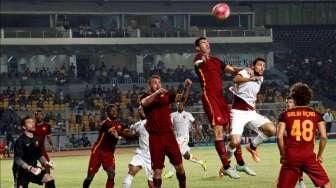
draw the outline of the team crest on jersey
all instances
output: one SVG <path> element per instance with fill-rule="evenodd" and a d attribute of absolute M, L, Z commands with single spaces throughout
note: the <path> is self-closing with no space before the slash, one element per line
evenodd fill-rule
<path fill-rule="evenodd" d="M 46 129 L 46 127 L 45 127 L 42 128 L 44 132 Z"/>
<path fill-rule="evenodd" d="M 186 119 L 186 116 L 184 114 L 183 119 Z"/>

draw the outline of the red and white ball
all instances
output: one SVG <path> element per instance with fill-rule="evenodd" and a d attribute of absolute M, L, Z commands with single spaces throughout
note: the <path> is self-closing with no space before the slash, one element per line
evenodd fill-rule
<path fill-rule="evenodd" d="M 228 18 L 230 15 L 230 7 L 225 3 L 219 3 L 215 5 L 212 9 L 212 15 L 216 17 L 216 18 L 220 20 L 224 20 Z"/>

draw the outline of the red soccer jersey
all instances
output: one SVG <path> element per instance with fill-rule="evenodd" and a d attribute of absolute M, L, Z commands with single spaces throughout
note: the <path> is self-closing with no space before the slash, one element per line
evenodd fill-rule
<path fill-rule="evenodd" d="M 117 138 L 113 135 L 109 133 L 108 132 L 109 129 L 113 127 L 115 127 L 119 135 L 123 128 L 123 126 L 120 122 L 116 120 L 112 120 L 109 118 L 108 118 L 101 122 L 100 128 L 99 135 L 94 145 L 93 146 L 93 151 L 94 153 L 96 149 L 100 149 L 104 151 L 110 151 L 114 152 L 115 151 L 115 147 L 118 141 L 118 138 Z"/>
<path fill-rule="evenodd" d="M 197 62 L 202 60 L 202 54 L 198 53 L 195 57 L 193 63 L 194 61 L 195 70 L 200 80 L 200 82 L 203 92 L 205 91 L 213 93 L 222 92 L 222 85 L 223 83 L 222 78 L 224 73 L 224 69 L 226 65 L 226 64 L 219 59 L 215 57 L 210 56 L 208 60 L 205 62 L 198 64 Z"/>
<path fill-rule="evenodd" d="M 295 108 L 288 110 L 284 112 L 280 115 L 279 122 L 282 122 L 286 124 L 286 137 L 284 137 L 285 141 L 285 155 L 287 160 L 291 161 L 295 161 L 300 160 L 311 157 L 316 154 L 314 152 L 315 136 L 318 130 L 316 125 L 320 122 L 323 121 L 321 116 L 319 113 L 308 107 L 295 107 Z"/>
<path fill-rule="evenodd" d="M 35 136 L 38 142 L 38 146 L 41 148 L 44 148 L 45 146 L 44 144 L 46 136 L 51 134 L 51 126 L 48 124 L 44 122 L 40 123 L 36 123 L 35 130 Z"/>
<path fill-rule="evenodd" d="M 171 103 L 175 102 L 175 98 L 176 94 L 169 92 L 156 98 L 155 100 L 150 106 L 144 107 L 144 112 L 146 116 L 147 121 L 146 126 L 147 131 L 148 131 L 150 135 L 152 133 L 157 134 L 171 132 L 173 131 L 173 129 L 170 116 L 171 112 L 170 105 Z M 141 97 L 144 98 L 150 94 L 145 94 L 145 95 Z"/>

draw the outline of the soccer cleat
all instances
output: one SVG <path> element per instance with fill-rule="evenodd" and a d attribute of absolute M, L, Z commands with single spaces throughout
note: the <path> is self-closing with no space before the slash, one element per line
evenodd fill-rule
<path fill-rule="evenodd" d="M 296 185 L 295 188 L 306 188 L 305 184 L 303 180 L 299 180 Z"/>
<path fill-rule="evenodd" d="M 169 170 L 166 174 L 165 172 L 164 179 L 168 179 L 173 177 L 174 176 L 174 172 L 170 170 L 170 172 Z"/>
<path fill-rule="evenodd" d="M 249 144 L 246 146 L 246 150 L 250 152 L 254 161 L 256 162 L 260 162 L 261 160 L 259 155 L 257 151 L 252 149 Z"/>
<path fill-rule="evenodd" d="M 236 170 L 240 172 L 244 172 L 249 175 L 252 176 L 256 176 L 256 172 L 251 169 L 247 166 L 243 165 L 244 166 L 236 165 Z"/>
<path fill-rule="evenodd" d="M 223 168 L 222 167 L 219 171 L 219 177 L 228 176 L 233 179 L 239 179 L 240 177 L 235 169 L 231 168 L 226 169 L 226 170 Z"/>
<path fill-rule="evenodd" d="M 204 171 L 207 171 L 207 164 L 206 160 L 202 160 L 201 162 L 200 160 L 200 163 Z"/>

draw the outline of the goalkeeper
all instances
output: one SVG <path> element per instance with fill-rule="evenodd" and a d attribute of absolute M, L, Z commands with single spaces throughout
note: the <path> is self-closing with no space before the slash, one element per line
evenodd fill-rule
<path fill-rule="evenodd" d="M 13 169 L 15 188 L 28 188 L 28 185 L 30 182 L 41 185 L 45 184 L 45 188 L 55 188 L 55 183 L 54 179 L 47 171 L 53 167 L 52 163 L 47 161 L 42 155 L 41 151 L 38 147 L 38 143 L 34 136 L 35 127 L 35 123 L 33 118 L 27 116 L 21 120 L 21 124 L 23 132 L 18 138 L 15 143 L 14 148 L 14 156 Z M 38 160 L 45 169 L 42 169 L 36 165 Z"/>

